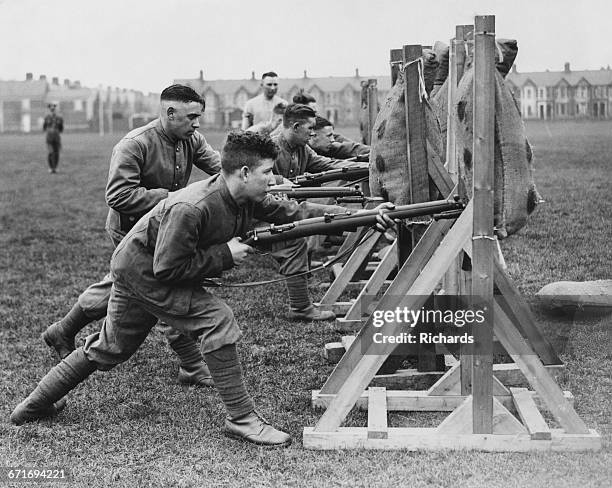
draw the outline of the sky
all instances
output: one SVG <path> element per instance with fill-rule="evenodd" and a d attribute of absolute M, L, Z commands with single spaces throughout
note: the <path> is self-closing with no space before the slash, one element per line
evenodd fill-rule
<path fill-rule="evenodd" d="M 389 75 L 389 50 L 407 44 L 432 44 L 438 40 L 448 43 L 458 24 L 473 24 L 474 15 L 496 15 L 496 36 L 517 39 L 519 52 L 516 62 L 519 72 L 552 70 L 559 72 L 568 61 L 573 69 L 598 69 L 612 64 L 612 3 L 608 0 L 449 0 L 426 1 L 396 0 L 112 0 L 0 0 L 0 80 L 24 80 L 26 72 L 32 72 L 36 80 L 40 75 L 80 81 L 85 86 L 113 86 L 158 93 L 176 78 L 197 78 L 201 69 L 205 79 L 226 79 L 249 78 L 253 70 L 258 78 L 263 72 L 273 70 L 283 77 L 302 77 L 304 69 L 312 77 L 353 75 L 357 67 L 362 76 Z"/>

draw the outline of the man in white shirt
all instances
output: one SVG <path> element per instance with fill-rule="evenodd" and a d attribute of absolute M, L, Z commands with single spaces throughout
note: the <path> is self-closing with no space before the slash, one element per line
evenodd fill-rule
<path fill-rule="evenodd" d="M 242 130 L 246 130 L 253 125 L 269 121 L 273 116 L 274 107 L 281 103 L 287 105 L 287 101 L 276 95 L 278 88 L 278 75 L 274 72 L 267 72 L 262 75 L 261 88 L 262 86 L 262 93 L 247 101 L 243 112 L 242 125 Z"/>

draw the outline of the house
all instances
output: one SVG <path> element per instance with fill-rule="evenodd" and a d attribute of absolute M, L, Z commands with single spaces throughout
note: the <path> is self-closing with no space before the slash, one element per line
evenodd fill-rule
<path fill-rule="evenodd" d="M 514 93 L 524 119 L 574 119 L 578 118 L 607 119 L 612 118 L 612 71 L 610 67 L 593 70 L 571 71 L 569 63 L 565 63 L 564 71 L 554 71 L 518 73 L 515 66 L 506 78 L 506 83 Z"/>
<path fill-rule="evenodd" d="M 361 102 L 361 82 L 373 77 L 361 77 L 357 69 L 354 76 L 340 77 L 309 77 L 306 70 L 301 78 L 279 78 L 279 90 L 278 95 L 290 102 L 294 95 L 303 90 L 316 98 L 318 107 L 318 111 L 336 125 L 341 126 L 359 125 Z M 206 108 L 203 120 L 204 124 L 210 127 L 223 127 L 239 126 L 244 106 L 247 100 L 257 95 L 260 91 L 260 81 L 252 71 L 250 78 L 239 80 L 205 80 L 201 70 L 199 78 L 191 79 L 175 79 L 174 83 L 184 84 L 192 87 L 205 98 Z M 383 102 L 390 87 L 390 77 L 378 77 L 378 90 L 379 102 Z"/>

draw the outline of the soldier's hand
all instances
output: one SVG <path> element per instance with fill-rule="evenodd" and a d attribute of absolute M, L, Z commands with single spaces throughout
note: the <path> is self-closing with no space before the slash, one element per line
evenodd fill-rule
<path fill-rule="evenodd" d="M 234 264 L 236 266 L 240 265 L 247 257 L 247 255 L 253 252 L 253 248 L 250 246 L 241 242 L 241 238 L 235 237 L 228 241 L 227 244 L 231 253 Z"/>
<path fill-rule="evenodd" d="M 390 202 L 385 202 L 376 207 L 378 214 L 376 218 L 377 222 L 376 225 L 376 229 L 381 232 L 385 232 L 388 228 L 394 228 L 395 222 L 386 212 L 395 208 L 394 204 Z"/>

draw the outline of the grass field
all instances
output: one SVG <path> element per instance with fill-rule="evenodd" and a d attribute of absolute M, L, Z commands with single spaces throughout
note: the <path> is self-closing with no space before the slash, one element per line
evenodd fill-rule
<path fill-rule="evenodd" d="M 248 387 L 260 409 L 274 424 L 294 435 L 295 443 L 285 450 L 263 450 L 222 437 L 223 408 L 214 389 L 183 389 L 176 384 L 177 361 L 161 335 L 155 330 L 132 359 L 109 373 L 97 373 L 70 395 L 67 409 L 56 419 L 14 428 L 7 420 L 12 409 L 56 362 L 38 336 L 48 325 L 63 315 L 86 286 L 105 274 L 112 249 L 104 231 L 105 214 L 104 189 L 111 147 L 120 137 L 67 134 L 58 175 L 47 174 L 43 136 L 0 136 L 0 281 L 0 466 L 64 467 L 74 475 L 74 486 L 167 487 L 258 487 L 279 486 L 382 487 L 395 486 L 580 487 L 610 486 L 612 479 L 612 343 L 609 317 L 552 317 L 535 310 L 553 339 L 570 331 L 570 346 L 562 356 L 567 366 L 560 385 L 575 394 L 577 411 L 589 426 L 603 434 L 604 449 L 598 453 L 495 454 L 468 452 L 312 452 L 301 448 L 302 426 L 314 425 L 320 414 L 310 409 L 310 390 L 319 388 L 333 369 L 319 356 L 324 343 L 339 339 L 332 326 L 292 323 L 285 320 L 285 295 L 282 285 L 219 292 L 233 308 L 246 336 L 240 346 Z M 523 231 L 501 243 L 512 275 L 522 292 L 529 296 L 551 281 L 611 278 L 612 247 L 610 243 L 612 123 L 528 123 L 528 133 L 534 146 L 537 185 L 545 201 Z M 276 277 L 268 258 L 256 256 L 251 263 L 226 276 L 226 281 L 243 281 Z M 434 417 L 392 414 L 394 425 L 433 422 Z M 219 148 L 224 134 L 210 133 L 209 142 Z M 353 413 L 349 424 L 365 423 L 364 413 Z M 316 284 L 327 276 L 313 278 L 312 293 L 321 296 Z M 88 327 L 79 337 L 97 330 L 97 324 Z"/>

